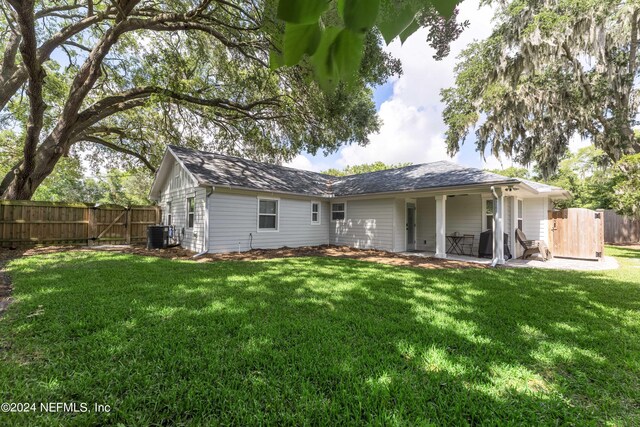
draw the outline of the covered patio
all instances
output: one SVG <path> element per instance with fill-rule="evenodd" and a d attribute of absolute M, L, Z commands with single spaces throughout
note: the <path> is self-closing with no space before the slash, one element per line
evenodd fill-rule
<path fill-rule="evenodd" d="M 439 258 L 472 260 L 493 265 L 504 265 L 509 258 L 515 259 L 521 256 L 523 251 L 516 237 L 515 229 L 521 229 L 528 239 L 548 242 L 548 211 L 554 207 L 552 201 L 556 194 L 552 191 L 543 192 L 526 183 L 522 183 L 515 185 L 488 185 L 462 189 L 452 189 L 446 193 L 416 193 L 409 197 L 396 199 L 396 218 L 400 217 L 403 221 L 397 221 L 397 225 L 403 228 L 396 234 L 404 237 L 403 241 L 397 241 L 395 247 L 396 251 Z M 490 240 L 481 242 L 481 233 L 488 231 L 486 238 Z"/>

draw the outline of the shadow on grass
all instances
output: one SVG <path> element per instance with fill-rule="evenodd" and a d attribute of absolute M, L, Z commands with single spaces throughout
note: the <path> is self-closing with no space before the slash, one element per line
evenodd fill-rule
<path fill-rule="evenodd" d="M 201 264 L 114 254 L 80 252 L 18 260 L 11 265 L 17 302 L 0 325 L 2 340 L 0 379 L 11 386 L 2 392 L 2 401 L 74 401 L 106 403 L 115 408 L 110 414 L 34 415 L 16 416 L 15 420 L 27 424 L 36 418 L 45 423 L 203 424 L 327 424 L 364 423 L 391 424 L 579 424 L 638 421 L 638 401 L 640 284 L 616 275 L 539 270 L 423 270 L 392 267 L 350 260 L 311 258 Z"/>
<path fill-rule="evenodd" d="M 616 257 L 632 258 L 640 260 L 640 243 L 633 245 L 635 247 L 629 247 L 629 245 L 620 244 L 612 245 L 607 245 L 606 251 L 613 251 Z"/>

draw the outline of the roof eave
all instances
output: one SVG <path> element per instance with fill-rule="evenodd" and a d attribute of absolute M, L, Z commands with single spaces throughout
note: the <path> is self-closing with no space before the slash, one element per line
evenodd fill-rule
<path fill-rule="evenodd" d="M 203 182 L 198 185 L 203 186 L 215 188 L 234 190 L 248 191 L 264 193 L 278 194 L 293 195 L 302 197 L 315 198 L 325 198 L 327 199 L 335 197 L 333 194 L 300 193 L 298 192 L 289 192 L 280 190 L 264 189 L 249 187 L 228 185 L 226 184 L 219 184 L 208 182 Z"/>
<path fill-rule="evenodd" d="M 510 180 L 506 181 L 501 181 L 478 183 L 459 185 L 452 185 L 433 187 L 416 188 L 403 190 L 393 190 L 381 192 L 362 193 L 340 194 L 333 195 L 337 198 L 361 196 L 389 195 L 394 194 L 402 194 L 418 192 L 437 192 L 443 190 L 450 191 L 458 189 L 470 189 L 487 187 L 487 192 L 489 187 L 497 185 L 509 185 L 518 184 L 521 182 L 514 180 Z"/>

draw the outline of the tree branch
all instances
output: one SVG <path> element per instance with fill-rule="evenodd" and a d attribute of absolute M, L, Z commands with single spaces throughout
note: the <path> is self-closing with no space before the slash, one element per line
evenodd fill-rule
<path fill-rule="evenodd" d="M 43 44 L 38 50 L 38 60 L 41 65 L 48 60 L 52 52 L 65 41 L 88 28 L 92 25 L 105 19 L 109 16 L 109 10 L 105 13 L 95 15 L 84 19 L 68 26 L 62 29 Z M 28 76 L 28 71 L 22 64 L 18 67 L 14 64 L 11 72 L 5 72 L 5 65 L 4 62 L 0 80 L 0 110 L 3 109 L 12 97 L 27 80 Z"/>
<path fill-rule="evenodd" d="M 81 133 L 89 127 L 114 114 L 145 105 L 151 95 L 160 95 L 169 99 L 202 106 L 214 107 L 236 112 L 248 118 L 255 120 L 265 120 L 263 116 L 256 116 L 252 112 L 255 108 L 270 106 L 274 107 L 279 105 L 279 98 L 275 97 L 268 98 L 244 104 L 221 98 L 199 98 L 158 87 L 149 86 L 136 88 L 101 99 L 78 114 L 78 118 L 73 130 L 74 135 Z"/>
<path fill-rule="evenodd" d="M 154 168 L 152 164 L 144 156 L 137 152 L 118 145 L 110 142 L 104 139 L 94 135 L 84 135 L 77 137 L 74 142 L 78 142 L 83 141 L 90 142 L 101 145 L 110 149 L 136 158 L 142 162 L 152 173 L 156 173 L 156 168 Z"/>
<path fill-rule="evenodd" d="M 567 58 L 570 62 L 578 75 L 578 80 L 589 102 L 594 102 L 593 95 L 590 87 L 581 65 L 579 61 L 574 57 L 567 43 L 563 41 L 562 48 Z M 600 111 L 594 111 L 600 123 L 606 131 L 610 128 L 609 122 Z"/>

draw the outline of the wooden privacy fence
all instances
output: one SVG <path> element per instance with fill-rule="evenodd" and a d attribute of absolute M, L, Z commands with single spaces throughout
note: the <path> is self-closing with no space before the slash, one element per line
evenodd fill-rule
<path fill-rule="evenodd" d="M 115 205 L 73 204 L 45 202 L 0 200 L 0 247 L 13 247 L 37 244 L 83 244 L 87 245 L 108 244 L 126 244 L 146 241 L 146 230 L 148 225 L 156 224 L 161 221 L 161 212 L 158 206 L 136 206 L 126 207 Z"/>
<path fill-rule="evenodd" d="M 561 257 L 596 260 L 601 260 L 604 255 L 604 212 L 598 212 L 582 208 L 572 208 L 548 212 L 549 240 L 549 247 L 554 257 Z"/>
<path fill-rule="evenodd" d="M 619 215 L 614 210 L 604 210 L 604 239 L 606 243 L 636 243 L 640 242 L 640 219 L 636 219 L 628 216 Z"/>

